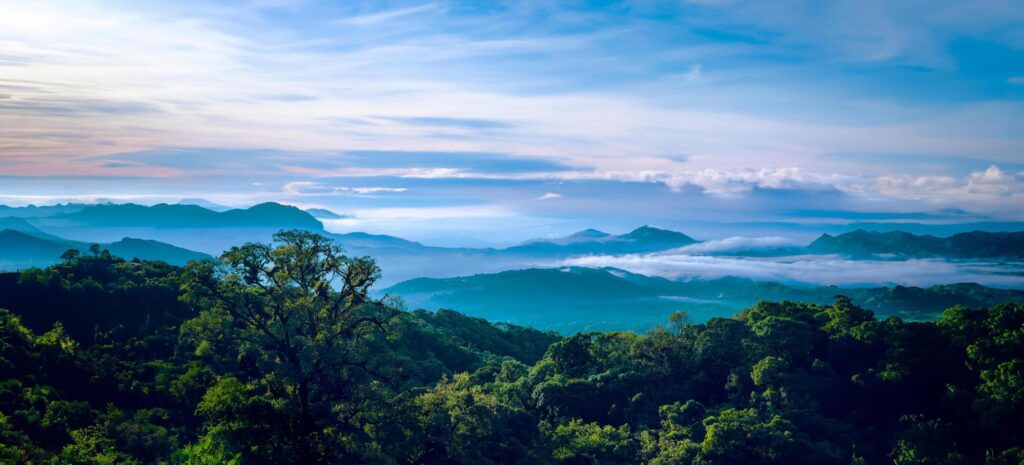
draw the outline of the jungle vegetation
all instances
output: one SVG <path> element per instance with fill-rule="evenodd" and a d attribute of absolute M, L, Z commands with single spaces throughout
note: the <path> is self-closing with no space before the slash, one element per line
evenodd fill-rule
<path fill-rule="evenodd" d="M 595 332 L 567 336 L 471 318 L 450 310 L 408 311 L 393 298 L 374 299 L 369 292 L 380 272 L 372 259 L 346 256 L 337 244 L 315 232 L 281 231 L 272 244 L 251 243 L 232 248 L 216 260 L 194 261 L 182 268 L 159 262 L 125 261 L 99 249 L 66 252 L 60 264 L 0 276 L 0 358 L 0 462 L 26 464 L 573 464 L 1024 464 L 1024 305 L 1006 304 L 983 308 L 952 307 L 931 323 L 879 318 L 840 295 L 830 305 L 762 301 L 731 318 L 714 318 L 698 325 L 679 311 L 651 333 Z"/>

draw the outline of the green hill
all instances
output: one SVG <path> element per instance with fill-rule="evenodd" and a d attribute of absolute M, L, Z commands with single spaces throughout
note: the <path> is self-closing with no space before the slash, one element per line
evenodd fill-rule
<path fill-rule="evenodd" d="M 401 296 L 409 306 L 428 309 L 455 308 L 474 316 L 568 333 L 587 330 L 645 330 L 663 322 L 667 315 L 676 310 L 686 310 L 695 321 L 731 316 L 761 300 L 790 300 L 825 304 L 832 301 L 836 295 L 847 295 L 855 302 L 882 315 L 896 315 L 907 319 L 922 320 L 933 319 L 944 309 L 958 304 L 974 308 L 1006 302 L 1024 302 L 1024 291 L 993 288 L 974 284 L 941 285 L 924 288 L 902 286 L 867 288 L 841 288 L 834 286 L 800 286 L 738 278 L 727 278 L 679 282 L 612 269 L 568 267 L 556 269 L 530 269 L 443 279 L 415 279 L 399 283 L 381 292 Z"/>
<path fill-rule="evenodd" d="M 874 255 L 890 255 L 910 257 L 988 258 L 1009 257 L 1015 258 L 1024 257 L 1024 232 L 990 232 L 976 231 L 957 234 L 944 238 L 928 235 L 917 235 L 901 231 L 879 232 L 858 230 L 834 236 L 825 233 L 807 247 L 812 253 L 833 253 L 856 257 L 864 257 Z"/>
<path fill-rule="evenodd" d="M 64 252 L 70 249 L 77 249 L 83 252 L 87 251 L 91 244 L 68 240 L 42 233 L 37 234 L 9 229 L 0 230 L 0 269 L 20 269 L 35 266 L 45 266 L 57 263 Z M 100 249 L 107 250 L 113 255 L 127 259 L 159 260 L 176 265 L 183 265 L 189 261 L 212 258 L 208 255 L 157 241 L 127 238 L 114 242 L 100 245 Z"/>

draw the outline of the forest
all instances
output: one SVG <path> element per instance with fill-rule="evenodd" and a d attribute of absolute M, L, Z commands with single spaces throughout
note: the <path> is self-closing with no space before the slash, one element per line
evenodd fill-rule
<path fill-rule="evenodd" d="M 985 308 L 950 307 L 937 321 L 912 322 L 893 317 L 881 319 L 840 294 L 830 305 L 762 301 L 732 317 L 692 322 L 683 308 L 650 333 L 594 332 L 566 336 L 469 317 L 452 310 L 409 310 L 399 299 L 370 293 L 381 271 L 371 258 L 348 256 L 334 241 L 314 232 L 281 231 L 270 244 L 250 243 L 231 248 L 216 260 L 198 260 L 179 268 L 162 262 L 121 259 L 98 247 L 65 252 L 59 264 L 0 276 L 0 463 L 41 465 L 386 464 L 969 464 L 1007 465 L 1024 463 L 1024 305 L 1003 304 Z"/>

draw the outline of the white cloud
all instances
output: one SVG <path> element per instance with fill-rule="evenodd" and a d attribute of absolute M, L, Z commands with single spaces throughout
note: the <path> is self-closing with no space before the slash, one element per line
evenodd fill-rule
<path fill-rule="evenodd" d="M 320 182 L 310 181 L 293 181 L 285 184 L 282 188 L 282 193 L 286 195 L 299 196 L 322 195 L 350 194 L 365 195 L 384 193 L 400 193 L 405 192 L 409 189 L 401 187 L 346 187 L 348 186 L 334 187 L 328 186 Z"/>
<path fill-rule="evenodd" d="M 993 164 L 984 171 L 970 173 L 966 178 L 960 179 L 948 176 L 880 176 L 874 185 L 858 185 L 849 187 L 851 191 L 866 192 L 876 191 L 885 195 L 897 197 L 927 200 L 934 203 L 979 202 L 986 200 L 994 202 L 1008 202 L 1010 199 L 998 200 L 999 198 L 1024 197 L 1024 176 L 1007 174 Z M 992 203 L 989 205 L 998 206 L 999 204 Z"/>
<path fill-rule="evenodd" d="M 784 247 L 801 245 L 790 239 L 777 236 L 761 237 L 741 237 L 738 236 L 701 242 L 665 252 L 663 254 L 672 255 L 676 254 L 693 255 L 736 250 L 745 250 L 763 248 Z"/>
<path fill-rule="evenodd" d="M 405 192 L 409 189 L 405 188 L 383 187 L 335 187 L 333 192 L 350 192 L 358 194 L 392 193 L 400 193 Z"/>
<path fill-rule="evenodd" d="M 983 172 L 975 172 L 971 174 L 968 180 L 966 188 L 968 192 L 973 193 L 1004 196 L 1013 194 L 1024 193 L 1024 182 L 1004 173 L 997 166 L 992 165 Z"/>
<path fill-rule="evenodd" d="M 548 192 L 539 197 L 533 200 L 548 200 L 562 198 L 562 195 L 556 193 Z"/>
<path fill-rule="evenodd" d="M 749 191 L 755 188 L 776 189 L 797 189 L 830 188 L 846 181 L 845 177 L 836 174 L 830 175 L 824 175 L 809 173 L 797 167 L 755 170 L 751 169 L 728 170 L 710 169 L 693 172 L 687 172 L 668 174 L 664 182 L 671 187 L 678 189 L 687 184 L 701 187 L 705 193 L 720 195 L 730 195 Z"/>
<path fill-rule="evenodd" d="M 1002 286 L 1024 286 L 1024 277 L 1006 273 L 1008 264 L 996 265 L 984 263 L 956 263 L 933 259 L 896 261 L 848 260 L 833 256 L 802 256 L 778 258 L 751 258 L 721 257 L 683 254 L 636 254 L 616 256 L 602 255 L 571 258 L 559 263 L 558 266 L 615 267 L 636 273 L 673 279 L 716 278 L 735 276 L 761 280 L 806 283 L 820 285 L 879 285 L 896 284 L 922 286 L 968 282 Z M 1015 269 L 1024 270 L 1024 264 L 1011 265 Z"/>
<path fill-rule="evenodd" d="M 415 4 L 369 13 L 349 10 L 343 19 L 294 16 L 295 21 L 279 21 L 233 5 L 198 9 L 167 2 L 52 1 L 48 2 L 4 2 L 0 24 L 0 130 L 0 175 L 139 176 L 183 179 L 194 173 L 182 168 L 103 165 L 104 154 L 174 146 L 279 149 L 300 153 L 365 149 L 490 152 L 560 161 L 574 168 L 565 172 L 500 174 L 443 167 L 311 169 L 284 166 L 281 178 L 266 178 L 268 186 L 303 177 L 386 176 L 431 179 L 451 178 L 656 181 L 678 190 L 693 186 L 714 197 L 739 197 L 754 189 L 835 189 L 877 201 L 888 196 L 936 203 L 989 202 L 983 209 L 1005 209 L 1022 195 L 1020 175 L 1004 172 L 952 177 L 939 170 L 909 174 L 885 163 L 840 163 L 822 156 L 855 149 L 868 153 L 921 153 L 1016 164 L 1024 148 L 1019 129 L 1024 113 L 1019 102 L 935 101 L 922 105 L 866 91 L 850 81 L 800 87 L 812 67 L 851 62 L 945 64 L 942 35 L 993 31 L 1022 17 L 1011 1 L 989 5 L 941 3 L 922 16 L 917 2 L 893 8 L 847 1 L 821 8 L 822 22 L 805 20 L 810 9 L 758 2 L 715 11 L 778 35 L 767 47 L 784 55 L 798 49 L 810 66 L 776 67 L 745 60 L 750 45 L 663 43 L 641 58 L 605 48 L 609 41 L 647 34 L 636 23 L 571 34 L 554 34 L 540 25 L 525 32 L 514 21 L 537 21 L 531 6 L 512 5 L 499 26 L 492 17 L 453 16 L 439 3 Z M 515 121 L 499 134 L 482 138 L 474 128 L 386 123 L 366 115 L 424 116 L 441 120 Z M 312 195 L 331 187 L 306 181 L 282 188 L 287 195 Z M 253 7 L 288 7 L 279 0 L 263 0 Z M 352 194 L 396 192 L 356 186 Z M 686 152 L 685 161 L 660 155 Z M 723 17 L 693 18 L 696 24 Z M 674 68 L 663 76 L 651 70 Z M 717 66 L 722 58 L 735 66 Z"/>
<path fill-rule="evenodd" d="M 439 5 L 435 3 L 429 3 L 421 5 L 380 12 L 364 15 L 348 17 L 336 20 L 336 23 L 344 25 L 366 26 L 370 26 L 400 18 L 406 16 L 436 10 L 438 9 Z"/>
<path fill-rule="evenodd" d="M 880 152 L 929 151 L 940 154 L 983 153 L 994 160 L 1018 157 L 1024 144 L 1007 131 L 978 137 L 973 134 L 948 135 L 963 122 L 930 117 L 894 118 L 887 124 L 844 124 L 833 119 L 782 118 L 772 112 L 736 110 L 751 98 L 778 90 L 760 80 L 741 88 L 701 88 L 691 95 L 653 77 L 649 83 L 534 93 L 509 86 L 509 82 L 529 81 L 529 87 L 559 89 L 579 76 L 577 72 L 559 82 L 533 67 L 495 81 L 482 63 L 520 54 L 543 55 L 555 49 L 573 60 L 595 60 L 613 72 L 619 61 L 593 47 L 610 31 L 570 36 L 537 35 L 484 38 L 442 29 L 449 19 L 420 14 L 444 9 L 432 2 L 347 19 L 381 29 L 357 33 L 291 28 L 285 23 L 254 21 L 244 12 L 213 8 L 214 13 L 171 8 L 133 8 L 131 3 L 16 2 L 5 6 L 0 25 L 3 57 L 18 64 L 3 67 L 2 81 L 20 85 L 2 94 L 14 96 L 18 111 L 0 111 L 0 157 L 18 161 L 5 174 L 128 174 L 144 169 L 100 167 L 90 155 L 172 146 L 328 150 L 373 148 L 403 150 L 486 151 L 560 158 L 604 172 L 692 172 L 677 183 L 689 177 L 712 193 L 743 192 L 745 185 L 772 184 L 772 180 L 721 179 L 699 170 L 783 170 L 790 166 L 825 172 L 818 156 L 851 147 Z M 407 115 L 409 107 L 434 117 L 517 121 L 499 137 L 476 137 L 473 128 L 436 128 L 411 125 L 350 123 L 374 114 Z M 416 37 L 387 35 L 387 21 L 399 18 L 419 21 Z M 688 58 L 732 52 L 681 45 L 663 52 Z M 865 109 L 884 115 L 916 114 L 913 108 L 882 102 Z M 704 84 L 713 61 L 695 61 L 685 75 Z M 650 155 L 680 152 L 693 154 L 685 164 Z M 970 104 L 941 109 L 953 116 L 979 106 Z M 441 177 L 458 173 L 426 170 L 408 176 Z M 295 94 L 301 88 L 302 100 L 274 97 Z M 838 104 L 865 105 L 859 98 Z M 544 66 L 565 66 L 560 59 Z M 471 27 L 472 18 L 459 18 Z"/>
<path fill-rule="evenodd" d="M 282 188 L 282 193 L 288 195 L 300 196 L 307 195 L 320 195 L 332 193 L 333 189 L 329 188 L 318 182 L 306 181 L 297 181 L 286 183 Z"/>

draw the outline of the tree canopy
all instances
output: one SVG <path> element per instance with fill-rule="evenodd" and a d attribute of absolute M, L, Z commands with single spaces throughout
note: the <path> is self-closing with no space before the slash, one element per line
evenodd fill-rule
<path fill-rule="evenodd" d="M 841 295 L 830 305 L 764 301 L 734 316 L 695 324 L 682 311 L 666 317 L 666 325 L 647 334 L 589 332 L 566 337 L 467 317 L 451 310 L 406 311 L 397 299 L 372 299 L 370 290 L 380 271 L 370 258 L 348 256 L 325 236 L 285 230 L 270 244 L 243 244 L 214 260 L 193 262 L 183 269 L 155 262 L 125 261 L 99 253 L 66 253 L 61 264 L 0 277 L 0 348 L 0 462 L 34 464 L 482 464 L 1019 464 L 1024 456 L 1024 305 L 1008 304 L 985 308 L 952 307 L 935 323 L 880 319 Z"/>

